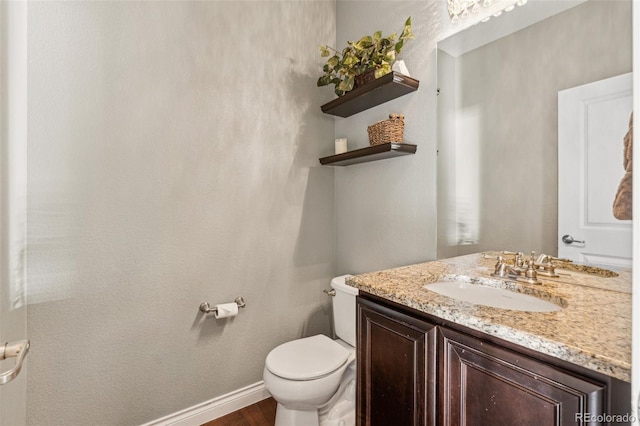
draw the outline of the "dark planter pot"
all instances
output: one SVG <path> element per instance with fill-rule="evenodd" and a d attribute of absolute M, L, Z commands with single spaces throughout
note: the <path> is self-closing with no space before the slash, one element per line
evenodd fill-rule
<path fill-rule="evenodd" d="M 376 68 L 371 68 L 369 69 L 363 73 L 355 77 L 355 81 L 354 88 L 363 86 L 364 85 L 376 79 L 375 74 Z"/>

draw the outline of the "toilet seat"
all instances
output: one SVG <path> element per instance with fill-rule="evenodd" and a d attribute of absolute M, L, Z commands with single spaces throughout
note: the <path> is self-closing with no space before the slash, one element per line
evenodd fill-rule
<path fill-rule="evenodd" d="M 324 335 L 318 335 L 310 337 L 299 339 L 282 344 L 271 351 L 266 358 L 265 366 L 271 373 L 284 379 L 301 381 L 316 379 L 327 375 L 337 370 L 348 361 L 350 351 L 343 346 Z"/>

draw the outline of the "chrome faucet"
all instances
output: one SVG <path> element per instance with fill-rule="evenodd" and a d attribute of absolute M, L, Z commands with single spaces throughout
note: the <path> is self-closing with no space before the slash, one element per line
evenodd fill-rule
<path fill-rule="evenodd" d="M 517 281 L 524 282 L 531 284 L 541 284 L 541 281 L 537 277 L 537 271 L 535 267 L 534 256 L 533 252 L 530 260 L 524 261 L 522 253 L 513 253 L 515 256 L 513 267 L 506 263 L 503 256 L 498 256 L 494 271 L 491 275 L 495 277 L 508 278 L 513 279 Z M 512 254 L 510 253 L 502 252 L 506 254 Z"/>
<path fill-rule="evenodd" d="M 530 256 L 527 260 L 522 252 L 511 252 L 502 250 L 498 253 L 495 269 L 491 276 L 503 278 L 508 278 L 523 282 L 534 284 L 540 284 L 538 276 L 542 276 L 554 278 L 560 277 L 555 271 L 557 265 L 555 262 L 561 262 L 572 263 L 573 260 L 554 257 L 546 254 L 541 254 L 536 257 L 536 252 L 532 251 Z M 506 255 L 513 256 L 513 265 L 504 259 Z M 493 256 L 483 255 L 484 259 L 497 258 Z"/>
<path fill-rule="evenodd" d="M 505 261 L 503 256 L 498 256 L 494 272 L 490 275 L 498 277 L 505 277 L 509 276 L 516 277 L 522 275 L 522 270 L 517 267 L 513 267 L 507 263 Z"/>

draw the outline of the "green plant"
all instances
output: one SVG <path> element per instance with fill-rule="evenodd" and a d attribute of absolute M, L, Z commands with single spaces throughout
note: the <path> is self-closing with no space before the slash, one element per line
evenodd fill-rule
<path fill-rule="evenodd" d="M 319 87 L 334 84 L 336 95 L 341 96 L 354 88 L 355 77 L 371 69 L 375 69 L 375 79 L 391 72 L 392 66 L 407 40 L 414 38 L 411 28 L 411 16 L 406 21 L 402 32 L 396 43 L 396 32 L 386 37 L 382 37 L 382 31 L 377 31 L 371 36 L 365 36 L 356 42 L 348 41 L 348 45 L 340 52 L 328 46 L 320 46 L 321 56 L 329 58 L 323 68 L 324 74 L 316 81 Z"/>

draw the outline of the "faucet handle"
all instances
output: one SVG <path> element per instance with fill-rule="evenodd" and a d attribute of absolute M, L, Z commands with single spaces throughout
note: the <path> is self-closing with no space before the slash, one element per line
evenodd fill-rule
<path fill-rule="evenodd" d="M 525 272 L 525 276 L 528 278 L 533 278 L 533 279 L 537 278 L 537 272 L 534 266 L 534 261 L 530 259 L 527 263 L 527 267 Z"/>
<path fill-rule="evenodd" d="M 485 259 L 496 260 L 501 257 L 503 256 L 501 255 L 493 255 L 485 253 L 482 253 L 482 259 Z"/>
<path fill-rule="evenodd" d="M 544 254 L 540 254 L 537 258 L 535 262 L 535 263 L 539 265 L 542 264 L 549 264 L 554 261 L 564 262 L 568 263 L 572 263 L 574 262 L 570 259 L 559 258 Z"/>
<path fill-rule="evenodd" d="M 522 258 L 523 254 L 524 253 L 518 252 L 512 252 L 504 250 L 499 252 L 501 253 L 500 254 L 508 256 L 514 256 L 514 267 L 518 268 L 523 266 Z"/>
<path fill-rule="evenodd" d="M 569 263 L 573 263 L 573 260 L 564 258 L 560 258 L 554 257 L 549 256 L 549 259 L 555 261 Z"/>
<path fill-rule="evenodd" d="M 541 281 L 537 277 L 537 272 L 534 266 L 533 260 L 529 260 L 527 263 L 527 267 L 523 277 L 517 277 L 517 281 L 525 282 L 531 284 L 541 284 Z"/>
<path fill-rule="evenodd" d="M 515 254 L 514 263 L 514 267 L 517 268 L 523 268 L 525 265 L 524 254 L 521 252 L 519 252 Z"/>
<path fill-rule="evenodd" d="M 552 260 L 551 256 L 541 253 L 537 258 L 535 262 L 536 265 L 540 265 L 548 263 L 550 263 Z"/>

